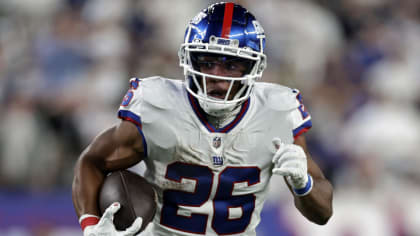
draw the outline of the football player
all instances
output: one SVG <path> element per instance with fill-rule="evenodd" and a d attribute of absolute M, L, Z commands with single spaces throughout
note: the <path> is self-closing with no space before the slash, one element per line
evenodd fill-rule
<path fill-rule="evenodd" d="M 141 235 L 256 235 L 256 229 L 267 193 L 270 178 L 274 175 L 284 176 L 298 210 L 309 220 L 318 224 L 326 224 L 332 214 L 332 186 L 307 151 L 304 134 L 311 126 L 311 119 L 302 102 L 302 97 L 298 90 L 274 84 L 259 82 L 267 63 L 264 52 L 265 40 L 264 30 L 252 14 L 244 8 L 234 3 L 219 3 L 208 6 L 189 22 L 179 53 L 179 59 L 185 75 L 184 81 L 155 77 L 130 80 L 130 87 L 118 111 L 121 122 L 99 134 L 81 155 L 76 165 L 73 186 L 73 202 L 85 235 L 132 235 L 141 228 L 142 219 L 138 219 L 127 231 L 116 231 L 112 221 L 113 214 L 118 210 L 119 204 L 111 206 L 101 218 L 98 208 L 98 194 L 106 173 L 131 167 L 144 160 L 146 167 L 145 178 L 157 187 L 157 212 L 152 223 Z"/>

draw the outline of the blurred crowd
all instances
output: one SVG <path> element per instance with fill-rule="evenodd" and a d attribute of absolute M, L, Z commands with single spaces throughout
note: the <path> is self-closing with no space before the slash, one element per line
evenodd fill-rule
<path fill-rule="evenodd" d="M 262 1 L 242 0 L 238 2 L 254 13 L 263 26 L 267 36 L 266 53 L 268 57 L 268 66 L 262 80 L 298 88 L 302 92 L 305 104 L 312 116 L 313 127 L 307 135 L 308 144 L 312 154 L 334 186 L 334 214 L 328 226 L 320 227 L 307 223 L 294 208 L 289 193 L 285 194 L 278 182 L 274 183 L 268 203 L 280 205 L 282 218 L 291 235 L 334 235 L 353 236 L 364 235 L 399 236 L 420 235 L 420 203 L 416 200 L 420 193 L 420 60 L 420 0 L 266 0 Z M 74 164 L 81 151 L 99 131 L 117 122 L 116 112 L 128 85 L 128 78 L 158 75 L 171 78 L 184 79 L 178 63 L 177 51 L 182 41 L 186 24 L 198 11 L 214 1 L 129 0 L 125 1 L 85 0 L 2 0 L 0 4 L 0 118 L 0 191 L 21 190 L 32 192 L 52 191 L 58 188 L 70 188 Z"/>

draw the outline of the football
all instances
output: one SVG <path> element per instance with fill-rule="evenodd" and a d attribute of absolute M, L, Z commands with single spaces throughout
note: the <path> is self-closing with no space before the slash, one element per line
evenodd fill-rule
<path fill-rule="evenodd" d="M 117 230 L 124 230 L 132 225 L 135 219 L 139 216 L 143 218 L 143 223 L 140 232 L 144 230 L 148 224 L 154 217 L 156 209 L 155 192 L 152 185 L 143 177 L 128 170 L 119 171 L 113 172 L 106 177 L 100 192 L 99 199 L 99 207 L 102 214 L 112 203 L 117 202 L 121 203 L 121 208 L 119 210 L 114 216 L 114 223 Z"/>

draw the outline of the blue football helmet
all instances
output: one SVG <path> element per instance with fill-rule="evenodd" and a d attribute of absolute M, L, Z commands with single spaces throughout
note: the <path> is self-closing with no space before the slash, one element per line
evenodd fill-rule
<path fill-rule="evenodd" d="M 249 97 L 254 85 L 255 81 L 261 78 L 263 72 L 266 67 L 266 57 L 264 53 L 265 41 L 265 36 L 264 31 L 260 24 L 252 14 L 248 10 L 237 4 L 223 2 L 214 4 L 203 10 L 190 21 L 187 27 L 183 43 L 180 48 L 179 53 L 180 66 L 184 68 L 185 81 L 188 92 L 196 98 L 197 98 L 204 111 L 213 116 L 219 116 L 231 111 L 237 107 Z M 237 58 L 250 61 L 248 69 L 244 75 L 240 77 L 235 77 L 219 76 L 202 73 L 194 64 L 194 55 L 199 54 L 213 54 L 231 58 Z M 230 87 L 224 99 L 218 99 L 207 95 L 206 87 L 206 78 L 230 81 Z M 229 97 L 233 83 L 239 80 L 242 85 L 237 93 Z"/>

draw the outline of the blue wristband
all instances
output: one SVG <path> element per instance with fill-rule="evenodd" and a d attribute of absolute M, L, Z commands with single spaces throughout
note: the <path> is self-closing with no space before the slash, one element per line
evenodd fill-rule
<path fill-rule="evenodd" d="M 293 190 L 295 194 L 295 195 L 300 196 L 304 196 L 308 194 L 309 194 L 309 193 L 312 189 L 313 185 L 313 181 L 311 175 L 308 174 L 308 180 L 305 187 L 298 189 L 293 189 Z"/>

